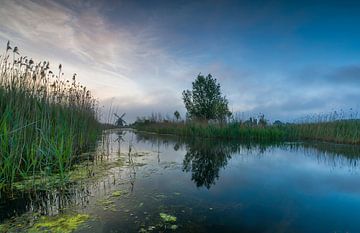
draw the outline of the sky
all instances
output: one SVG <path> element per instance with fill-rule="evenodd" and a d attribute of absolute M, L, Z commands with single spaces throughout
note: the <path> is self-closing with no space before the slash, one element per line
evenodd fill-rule
<path fill-rule="evenodd" d="M 61 62 L 66 77 L 71 78 L 73 73 L 77 73 L 80 82 L 90 88 L 98 99 L 103 121 L 108 120 L 109 108 L 119 113 L 127 112 L 125 120 L 132 122 L 139 116 L 145 116 L 158 112 L 172 117 L 174 111 L 179 110 L 183 117 L 186 111 L 182 101 L 182 90 L 191 89 L 191 83 L 199 73 L 206 75 L 210 72 L 221 84 L 223 94 L 229 99 L 229 109 L 243 118 L 261 113 L 271 120 L 292 121 L 304 116 L 342 110 L 359 109 L 360 91 L 360 2 L 344 1 L 183 1 L 98 1 L 0 0 L 0 44 L 5 49 L 7 40 L 20 49 L 20 53 L 36 60 L 48 60 L 55 71 Z"/>

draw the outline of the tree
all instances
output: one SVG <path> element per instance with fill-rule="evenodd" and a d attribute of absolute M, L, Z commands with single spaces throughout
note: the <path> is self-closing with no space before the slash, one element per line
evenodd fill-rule
<path fill-rule="evenodd" d="M 187 110 L 187 114 L 190 119 L 213 120 L 217 120 L 224 121 L 228 117 L 232 115 L 228 108 L 228 101 L 225 96 L 222 96 L 220 88 L 220 84 L 210 74 L 206 77 L 200 74 L 199 74 L 194 82 L 192 82 L 192 91 L 188 90 L 184 90 L 182 94 L 184 103 Z"/>
<path fill-rule="evenodd" d="M 174 113 L 174 115 L 177 121 L 179 121 L 180 117 L 180 113 L 176 110 Z"/>

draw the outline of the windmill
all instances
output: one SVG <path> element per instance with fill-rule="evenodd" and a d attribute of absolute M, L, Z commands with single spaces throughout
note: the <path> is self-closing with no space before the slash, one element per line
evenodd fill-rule
<path fill-rule="evenodd" d="M 119 127 L 123 127 L 126 125 L 126 121 L 122 118 L 124 117 L 126 113 L 124 113 L 120 116 L 115 113 L 114 114 L 116 118 L 117 116 L 117 120 L 115 121 L 115 125 Z"/>
<path fill-rule="evenodd" d="M 121 155 L 121 142 L 125 142 L 124 137 L 126 133 L 126 131 L 124 131 L 120 130 L 122 131 L 117 131 L 116 133 L 117 135 L 117 139 L 116 137 L 115 142 L 118 142 L 118 155 Z"/>

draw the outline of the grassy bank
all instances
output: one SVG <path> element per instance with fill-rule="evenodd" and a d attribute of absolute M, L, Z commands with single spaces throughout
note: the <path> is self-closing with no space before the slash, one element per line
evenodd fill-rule
<path fill-rule="evenodd" d="M 282 126 L 287 133 L 291 139 L 306 140 L 310 140 L 330 142 L 336 143 L 347 144 L 360 144 L 360 120 L 356 119 L 351 119 L 347 120 L 336 120 L 320 122 L 301 123 Z"/>
<path fill-rule="evenodd" d="M 284 140 L 286 137 L 286 132 L 278 127 L 273 126 L 263 127 L 252 127 L 239 123 L 233 123 L 221 125 L 217 124 L 194 123 L 194 122 L 185 123 L 163 122 L 154 122 L 152 123 L 136 123 L 133 127 L 139 130 L 153 132 L 163 134 L 174 134 L 182 136 L 186 136 L 210 138 L 235 139 L 247 140 L 252 141 L 275 141 Z"/>
<path fill-rule="evenodd" d="M 100 129 L 97 119 L 95 101 L 88 90 L 76 81 L 76 74 L 72 80 L 64 81 L 61 64 L 56 71 L 51 71 L 48 61 L 37 63 L 30 59 L 16 55 L 17 47 L 12 52 L 9 48 L 0 60 L 0 147 L 0 184 L 8 184 L 31 175 L 46 175 L 58 172 L 62 177 L 64 172 L 69 169 L 80 152 L 95 143 Z"/>
<path fill-rule="evenodd" d="M 133 127 L 139 130 L 153 132 L 163 134 L 174 134 L 182 136 L 191 137 L 217 138 L 230 139 L 238 139 L 248 141 L 256 141 L 260 142 L 273 141 L 291 141 L 308 140 L 329 142 L 347 144 L 360 144 L 360 120 L 336 120 L 325 122 L 299 123 L 295 124 L 269 125 L 251 125 L 239 122 L 220 125 L 218 124 L 211 124 L 188 122 L 189 123 L 171 122 L 137 122 Z"/>

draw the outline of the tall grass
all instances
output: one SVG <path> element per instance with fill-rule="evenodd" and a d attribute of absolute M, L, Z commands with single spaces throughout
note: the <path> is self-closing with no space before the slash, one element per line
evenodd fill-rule
<path fill-rule="evenodd" d="M 278 124 L 268 125 L 264 119 L 259 121 L 255 118 L 251 118 L 246 121 L 235 121 L 225 124 L 198 122 L 188 121 L 184 122 L 172 121 L 150 118 L 140 119 L 132 126 L 139 130 L 165 134 L 174 134 L 182 136 L 212 138 L 239 139 L 247 141 L 256 141 L 260 142 L 269 141 L 320 141 L 347 144 L 360 144 L 360 120 L 356 118 L 357 114 L 349 118 L 332 113 L 314 117 L 309 117 L 295 123 Z"/>
<path fill-rule="evenodd" d="M 17 47 L 11 48 L 9 42 L 6 51 L 0 58 L 0 184 L 10 184 L 19 179 L 34 175 L 45 175 L 58 172 L 62 178 L 65 171 L 71 167 L 78 153 L 94 143 L 99 131 L 99 124 L 97 120 L 96 103 L 90 92 L 76 81 L 76 73 L 71 80 L 64 80 L 61 66 L 60 64 L 57 71 L 51 71 L 49 62 L 36 62 L 26 57 L 20 56 Z"/>
<path fill-rule="evenodd" d="M 288 138 L 298 139 L 305 140 L 322 141 L 338 143 L 345 144 L 360 144 L 360 120 L 356 119 L 342 119 L 344 120 L 339 120 L 316 122 L 307 122 L 288 125 L 282 129 L 287 132 Z"/>
<path fill-rule="evenodd" d="M 148 131 L 163 134 L 174 134 L 182 136 L 200 137 L 209 138 L 234 139 L 240 139 L 246 141 L 280 141 L 285 139 L 286 137 L 285 131 L 281 130 L 279 127 L 273 126 L 250 126 L 236 122 L 227 124 L 212 124 L 196 122 L 189 122 L 185 123 L 179 122 L 153 122 L 151 123 L 138 123 L 133 126 L 137 129 L 144 131 Z"/>

